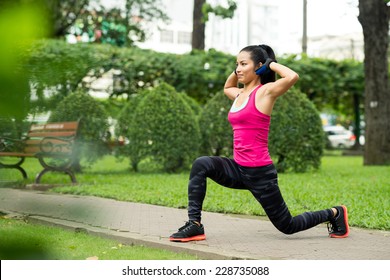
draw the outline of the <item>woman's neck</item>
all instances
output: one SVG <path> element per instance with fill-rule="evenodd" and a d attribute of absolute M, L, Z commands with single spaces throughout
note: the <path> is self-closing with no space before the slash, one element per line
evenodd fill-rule
<path fill-rule="evenodd" d="M 244 84 L 244 86 L 242 90 L 242 93 L 250 94 L 256 87 L 260 85 L 260 81 L 253 81 L 247 84 Z"/>

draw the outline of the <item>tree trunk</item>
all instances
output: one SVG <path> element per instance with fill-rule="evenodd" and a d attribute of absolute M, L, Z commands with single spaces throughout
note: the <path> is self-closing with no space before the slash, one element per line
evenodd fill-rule
<path fill-rule="evenodd" d="M 205 0 L 194 0 L 193 19 L 192 43 L 192 49 L 195 49 L 204 50 L 205 46 L 205 23 L 203 20 L 203 16 L 202 9 L 203 5 L 205 2 Z"/>
<path fill-rule="evenodd" d="M 355 150 L 361 150 L 362 148 L 362 146 L 360 142 L 361 130 L 360 121 L 361 123 L 360 110 L 360 95 L 357 93 L 353 93 L 353 97 L 354 117 L 354 133 L 356 138 L 355 143 L 352 149 Z"/>
<path fill-rule="evenodd" d="M 366 129 L 364 155 L 364 165 L 385 165 L 390 164 L 390 99 L 387 52 L 388 46 L 389 20 L 389 8 L 384 0 L 359 0 L 359 14 L 358 18 L 363 28 L 365 57 L 364 62 L 365 86 L 365 111 Z"/>

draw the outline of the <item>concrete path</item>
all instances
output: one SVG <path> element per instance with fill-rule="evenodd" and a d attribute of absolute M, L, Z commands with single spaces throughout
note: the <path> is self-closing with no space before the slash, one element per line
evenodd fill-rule
<path fill-rule="evenodd" d="M 186 243 L 175 243 L 168 240 L 169 235 L 176 231 L 187 219 L 187 213 L 185 209 L 179 209 L 136 203 L 124 202 L 94 197 L 54 194 L 40 191 L 0 188 L 0 212 L 12 215 L 23 215 L 31 221 L 56 225 L 75 230 L 84 230 L 92 234 L 112 238 L 118 240 L 124 244 L 140 244 L 182 252 L 195 254 L 204 259 L 256 259 L 297 260 L 390 260 L 390 232 L 355 228 L 351 228 L 350 236 L 345 239 L 332 239 L 328 237 L 326 225 L 321 225 L 309 230 L 292 235 L 285 235 L 276 230 L 269 221 L 257 217 L 237 216 L 203 212 L 203 218 L 207 239 L 203 241 Z"/>

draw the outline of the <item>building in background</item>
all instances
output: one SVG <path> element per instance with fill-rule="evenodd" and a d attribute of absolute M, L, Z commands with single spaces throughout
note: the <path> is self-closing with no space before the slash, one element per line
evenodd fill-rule
<path fill-rule="evenodd" d="M 281 29 L 279 18 L 281 17 L 281 0 L 265 0 L 261 1 L 255 0 L 246 0 L 242 1 L 237 1 L 238 6 L 233 19 L 222 19 L 213 15 L 210 16 L 210 20 L 206 26 L 206 48 L 214 48 L 228 53 L 237 54 L 239 50 L 248 45 L 266 44 L 271 46 L 277 54 L 279 52 Z"/>
<path fill-rule="evenodd" d="M 339 35 L 335 35 L 319 36 L 310 38 L 309 41 L 310 50 L 309 55 L 314 57 L 318 57 L 338 60 L 347 59 L 354 59 L 360 61 L 364 61 L 364 46 L 363 33 L 349 33 L 351 34 Z"/>
<path fill-rule="evenodd" d="M 239 50 L 248 45 L 259 44 L 268 44 L 273 48 L 277 56 L 285 54 L 300 54 L 302 49 L 301 45 L 303 16 L 302 15 L 302 0 L 239 0 L 233 19 L 222 19 L 211 14 L 206 24 L 205 37 L 205 50 L 213 48 L 231 54 L 237 54 Z M 149 36 L 146 41 L 136 44 L 142 48 L 152 49 L 156 51 L 182 54 L 191 51 L 191 44 L 193 0 L 162 0 L 168 15 L 171 19 L 170 23 L 151 24 L 147 28 L 149 32 Z M 309 34 L 307 55 L 311 56 L 335 59 L 353 58 L 362 61 L 364 57 L 363 42 L 363 35 L 361 31 L 340 34 L 343 24 L 340 20 L 338 29 L 325 29 L 324 34 L 313 32 L 314 36 Z M 315 31 L 321 29 L 320 24 L 327 25 L 315 12 L 311 13 L 316 0 L 309 0 L 309 30 Z M 331 20 L 329 13 L 329 5 L 323 3 L 324 18 Z M 344 6 L 345 10 L 340 17 L 347 16 L 351 17 L 349 8 L 353 10 L 353 6 Z M 213 5 L 226 3 L 226 0 L 206 0 Z"/>
<path fill-rule="evenodd" d="M 154 24 L 144 23 L 148 31 L 148 36 L 145 42 L 137 43 L 138 46 L 142 48 L 151 49 L 160 52 L 174 53 L 181 54 L 191 52 L 192 21 L 193 5 L 193 0 L 162 0 L 163 4 L 164 4 L 166 13 L 170 19 L 170 23 L 152 23 Z"/>
<path fill-rule="evenodd" d="M 205 37 L 205 50 L 213 48 L 228 53 L 235 54 L 242 48 L 248 45 L 255 44 L 270 44 L 278 53 L 278 48 L 281 44 L 279 37 L 282 33 L 280 29 L 279 19 L 281 15 L 280 4 L 281 0 L 241 0 L 237 2 L 237 9 L 232 19 L 223 19 L 212 14 L 209 15 L 209 20 L 206 24 Z M 192 15 L 193 17 L 193 0 L 163 0 L 167 13 L 171 20 L 168 24 L 162 24 L 148 26 L 150 36 L 145 42 L 136 44 L 142 48 L 151 49 L 162 52 L 181 53 L 191 52 Z M 207 0 L 211 5 L 226 3 L 226 0 Z"/>

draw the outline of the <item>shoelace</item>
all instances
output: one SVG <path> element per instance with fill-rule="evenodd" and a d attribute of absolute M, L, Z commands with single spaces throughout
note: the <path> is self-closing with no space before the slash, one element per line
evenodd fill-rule
<path fill-rule="evenodd" d="M 334 223 L 330 222 L 327 225 L 328 232 L 331 233 L 337 232 L 341 230 L 340 229 L 339 225 L 335 222 Z"/>
<path fill-rule="evenodd" d="M 189 227 L 190 226 L 190 222 L 188 221 L 187 221 L 184 226 L 181 227 L 177 230 L 180 231 L 184 230 L 184 229 Z"/>
<path fill-rule="evenodd" d="M 332 233 L 333 231 L 333 225 L 331 223 L 327 223 L 327 228 L 329 233 Z"/>

